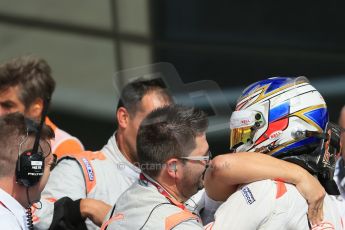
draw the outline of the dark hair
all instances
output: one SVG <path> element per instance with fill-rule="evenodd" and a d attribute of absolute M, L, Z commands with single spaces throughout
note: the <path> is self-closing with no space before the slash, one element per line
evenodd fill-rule
<path fill-rule="evenodd" d="M 28 127 L 27 125 L 29 122 L 38 126 L 38 124 L 34 121 L 24 117 L 21 113 L 11 113 L 0 117 L 0 177 L 14 175 L 15 170 L 16 166 L 16 162 L 18 158 L 19 145 L 22 139 L 27 135 L 35 139 L 36 133 L 32 132 L 28 132 Z M 52 129 L 48 126 L 44 125 L 41 132 L 41 139 L 48 140 L 54 138 L 54 133 Z M 34 142 L 32 140 L 32 145 Z"/>
<path fill-rule="evenodd" d="M 154 92 L 158 94 L 165 100 L 170 103 L 173 103 L 173 100 L 170 94 L 167 90 L 165 85 L 162 79 L 158 78 L 154 79 L 146 80 L 142 79 L 138 79 L 132 82 L 127 84 L 122 90 L 121 94 L 117 108 L 118 109 L 122 107 L 126 108 L 130 115 L 134 116 L 139 108 L 139 104 L 144 96 L 150 92 Z"/>
<path fill-rule="evenodd" d="M 50 99 L 52 95 L 55 88 L 55 82 L 51 75 L 51 69 L 47 62 L 43 59 L 33 56 L 20 56 L 4 63 L 0 65 L 0 90 L 5 90 L 10 87 L 19 86 L 20 88 L 20 95 L 18 95 L 19 99 L 24 105 L 26 109 L 38 98 L 46 99 Z"/>
<path fill-rule="evenodd" d="M 143 171 L 144 172 L 153 177 L 157 176 L 166 161 L 174 157 L 188 156 L 195 147 L 195 137 L 204 133 L 205 133 L 208 125 L 208 119 L 206 113 L 199 109 L 191 107 L 187 107 L 179 105 L 172 105 L 160 108 L 159 108 L 150 113 L 142 122 L 139 128 L 137 138 L 137 147 L 139 162 Z M 150 165 L 157 166 L 159 167 L 146 167 Z"/>

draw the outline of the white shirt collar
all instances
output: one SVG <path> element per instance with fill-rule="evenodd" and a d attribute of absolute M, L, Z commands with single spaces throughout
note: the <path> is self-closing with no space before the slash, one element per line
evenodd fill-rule
<path fill-rule="evenodd" d="M 0 187 L 0 200 L 8 211 L 12 213 L 16 219 L 18 223 L 23 228 L 21 229 L 26 229 L 26 224 L 24 224 L 26 220 L 26 211 L 24 207 L 15 199 L 2 189 Z"/>
<path fill-rule="evenodd" d="M 103 147 L 101 151 L 118 164 L 122 164 L 118 167 L 125 171 L 127 175 L 131 175 L 131 177 L 138 178 L 141 171 L 140 169 L 127 160 L 119 149 L 117 145 L 116 138 L 116 131 L 110 138 L 107 144 Z"/>

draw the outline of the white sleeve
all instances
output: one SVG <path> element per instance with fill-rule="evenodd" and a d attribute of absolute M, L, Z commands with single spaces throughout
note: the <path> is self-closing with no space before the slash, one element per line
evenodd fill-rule
<path fill-rule="evenodd" d="M 204 208 L 200 214 L 200 216 L 204 225 L 206 225 L 209 223 L 214 221 L 214 215 L 217 210 L 223 202 L 214 200 L 209 197 L 205 191 L 204 196 L 204 204 L 205 204 Z"/>
<path fill-rule="evenodd" d="M 275 187 L 273 182 L 268 180 L 256 182 L 243 186 L 228 198 L 226 202 L 221 205 L 216 212 L 215 217 L 215 221 L 212 229 L 216 230 L 219 229 L 235 229 L 248 230 L 257 229 L 264 224 L 269 218 L 273 209 L 276 191 Z"/>
<path fill-rule="evenodd" d="M 194 213 L 196 212 L 199 213 L 201 209 L 203 209 L 205 205 L 204 203 L 205 201 L 204 199 L 205 189 L 203 189 L 199 191 L 191 197 L 185 202 L 185 206 L 189 209 L 188 210 Z"/>
<path fill-rule="evenodd" d="M 86 198 L 86 191 L 85 182 L 82 170 L 80 166 L 76 160 L 70 159 L 64 159 L 58 163 L 58 164 L 51 173 L 47 184 L 45 188 L 41 194 L 42 209 L 33 210 L 35 229 L 48 229 L 52 221 L 54 212 L 54 202 L 59 199 L 66 196 L 74 200 Z"/>

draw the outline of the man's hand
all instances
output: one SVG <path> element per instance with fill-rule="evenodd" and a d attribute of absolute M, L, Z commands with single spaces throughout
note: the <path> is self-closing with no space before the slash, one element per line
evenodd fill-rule
<path fill-rule="evenodd" d="M 308 206 L 308 218 L 312 225 L 316 225 L 321 223 L 323 219 L 323 204 L 326 193 L 324 189 L 317 179 L 308 173 L 304 173 L 306 174 L 302 174 L 301 179 L 300 181 L 296 183 L 296 187 L 303 197 L 307 200 Z"/>
<path fill-rule="evenodd" d="M 101 227 L 103 221 L 107 214 L 110 210 L 111 206 L 102 201 L 94 199 L 88 198 L 80 200 L 80 211 L 83 218 L 88 218 L 96 225 L 100 227 Z"/>

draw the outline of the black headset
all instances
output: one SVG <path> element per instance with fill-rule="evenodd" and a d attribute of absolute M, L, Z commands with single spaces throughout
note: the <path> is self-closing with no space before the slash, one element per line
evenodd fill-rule
<path fill-rule="evenodd" d="M 39 148 L 41 132 L 45 119 L 47 113 L 49 100 L 44 100 L 43 108 L 41 118 L 40 124 L 37 123 L 30 119 L 25 118 L 27 136 L 23 139 L 19 145 L 19 149 L 17 162 L 16 167 L 16 182 L 26 187 L 31 187 L 38 183 L 40 179 L 43 175 L 44 169 L 44 155 Z M 22 152 L 21 145 L 25 143 L 25 142 L 29 138 L 30 134 L 36 134 L 34 144 L 32 149 L 27 149 Z"/>

